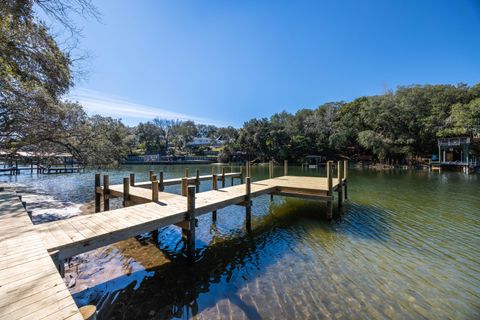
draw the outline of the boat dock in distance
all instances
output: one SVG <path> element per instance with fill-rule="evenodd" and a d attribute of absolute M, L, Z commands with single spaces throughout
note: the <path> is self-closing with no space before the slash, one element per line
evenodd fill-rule
<path fill-rule="evenodd" d="M 185 255 L 193 264 L 195 260 L 195 237 L 196 217 L 210 213 L 215 222 L 218 210 L 231 205 L 240 205 L 245 207 L 245 227 L 251 231 L 251 213 L 252 199 L 265 194 L 326 201 L 327 205 L 326 217 L 331 219 L 335 192 L 336 191 L 339 208 L 347 197 L 347 185 L 348 165 L 346 161 L 339 161 L 337 165 L 337 173 L 334 178 L 333 161 L 327 161 L 327 177 L 288 176 L 288 162 L 284 162 L 284 176 L 273 177 L 273 161 L 269 167 L 269 179 L 251 182 L 251 165 L 247 162 L 246 171 L 225 173 L 206 175 L 200 176 L 197 169 L 195 176 L 190 176 L 187 168 L 184 177 L 175 179 L 163 179 L 163 171 L 157 175 L 150 171 L 150 181 L 137 183 L 133 174 L 123 179 L 123 185 L 109 185 L 109 175 L 104 175 L 102 186 L 100 173 L 95 175 L 95 214 L 78 216 L 63 220 L 45 223 L 33 226 L 30 221 L 25 222 L 26 211 L 11 213 L 7 204 L 0 207 L 0 220 L 6 219 L 1 227 L 12 231 L 16 237 L 22 238 L 22 232 L 27 232 L 32 238 L 41 239 L 41 248 L 32 246 L 31 250 L 22 246 L 12 247 L 5 251 L 0 251 L 0 318 L 19 319 L 28 315 L 21 307 L 32 304 L 36 307 L 28 311 L 34 318 L 37 311 L 49 319 L 73 319 L 77 315 L 71 306 L 71 297 L 64 294 L 65 286 L 53 274 L 47 279 L 34 278 L 27 284 L 19 279 L 26 277 L 24 273 L 44 268 L 51 274 L 50 265 L 54 265 L 63 277 L 65 260 L 76 255 L 145 233 L 150 232 L 158 244 L 158 228 L 170 225 L 176 225 L 182 229 L 185 243 L 184 249 Z M 110 200 L 113 196 L 123 198 L 123 208 L 110 211 Z M 164 187 L 170 185 L 181 185 L 182 195 L 165 192 Z M 212 191 L 198 192 L 201 181 L 211 181 Z M 48 253 L 51 257 L 50 262 L 33 258 Z M 69 309 L 61 312 L 60 302 L 69 304 Z M 0 242 L 3 249 L 5 241 L 12 242 L 8 237 L 1 237 Z M 231 178 L 231 186 L 225 188 L 225 180 Z M 234 185 L 235 179 L 239 180 L 240 184 Z"/>

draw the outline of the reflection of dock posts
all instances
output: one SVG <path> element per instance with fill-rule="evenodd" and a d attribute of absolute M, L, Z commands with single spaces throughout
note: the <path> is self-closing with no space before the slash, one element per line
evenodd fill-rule
<path fill-rule="evenodd" d="M 164 190 L 164 175 L 163 171 L 160 171 L 159 174 L 159 191 L 163 192 Z"/>
<path fill-rule="evenodd" d="M 130 182 L 130 186 L 134 187 L 135 185 L 135 175 L 134 173 L 130 173 L 130 180 L 129 178 Z"/>
<path fill-rule="evenodd" d="M 103 192 L 104 200 L 104 211 L 108 211 L 110 207 L 109 202 L 109 177 L 108 175 L 104 175 L 103 181 L 104 183 L 104 188 Z"/>
<path fill-rule="evenodd" d="M 343 205 L 343 195 L 342 174 L 343 174 L 342 167 L 342 161 L 338 161 L 337 164 L 337 174 L 338 184 L 337 188 L 338 202 L 338 208 L 340 209 Z"/>
<path fill-rule="evenodd" d="M 130 196 L 129 191 L 130 184 L 130 180 L 128 177 L 124 177 L 123 180 L 123 206 L 126 207 L 129 205 L 129 200 Z"/>
<path fill-rule="evenodd" d="M 100 194 L 97 189 L 100 188 L 100 175 L 101 174 L 97 173 L 95 175 L 95 212 L 100 212 L 101 208 L 100 209 L 101 203 L 101 201 Z"/>
<path fill-rule="evenodd" d="M 187 257 L 190 262 L 194 262 L 195 254 L 195 226 L 196 222 L 195 215 L 195 186 L 188 186 L 187 191 L 187 212 L 185 216 L 185 220 L 187 221 L 188 229 L 184 230 L 186 237 L 186 245 Z"/>
<path fill-rule="evenodd" d="M 183 177 L 181 181 L 181 195 L 183 196 L 187 196 L 188 180 L 188 178 L 184 177 Z"/>
<path fill-rule="evenodd" d="M 225 169 L 223 166 L 222 171 L 222 188 L 225 188 Z"/>
<path fill-rule="evenodd" d="M 348 167 L 348 160 L 344 160 L 344 174 L 343 178 L 344 190 L 343 196 L 344 194 L 344 199 L 348 199 L 347 188 Z"/>
<path fill-rule="evenodd" d="M 327 161 L 327 171 L 328 191 L 328 195 L 329 197 L 333 197 L 333 191 L 332 193 L 333 185 L 333 176 L 332 171 L 333 161 Z M 326 215 L 327 219 L 331 219 L 333 215 L 332 210 L 333 212 L 332 203 L 332 198 L 327 199 L 327 213 Z"/>
<path fill-rule="evenodd" d="M 215 173 L 212 177 L 212 190 L 218 190 L 218 181 L 217 176 Z M 217 215 L 217 210 L 213 210 L 212 213 L 212 220 L 215 221 L 216 221 Z"/>
<path fill-rule="evenodd" d="M 288 174 L 288 160 L 284 160 L 284 176 L 287 176 Z"/>
<path fill-rule="evenodd" d="M 199 169 L 196 169 L 196 176 L 195 181 L 196 191 L 197 193 L 200 192 L 200 176 Z"/>
<path fill-rule="evenodd" d="M 251 231 L 251 178 L 252 177 L 248 176 L 246 178 L 246 194 L 245 198 L 246 218 L 246 227 L 248 231 Z"/>

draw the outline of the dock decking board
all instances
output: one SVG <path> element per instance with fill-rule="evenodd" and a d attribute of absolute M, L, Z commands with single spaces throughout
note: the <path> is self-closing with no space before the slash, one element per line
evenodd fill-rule
<path fill-rule="evenodd" d="M 42 240 L 36 231 L 17 195 L 3 191 L 0 195 L 0 249 L 0 319 L 83 319 L 74 301 L 65 285 L 44 245 Z"/>

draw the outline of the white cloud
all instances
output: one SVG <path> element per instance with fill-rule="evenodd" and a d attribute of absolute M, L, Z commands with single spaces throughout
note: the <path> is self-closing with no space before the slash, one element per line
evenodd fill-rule
<path fill-rule="evenodd" d="M 105 116 L 110 116 L 116 118 L 120 118 L 127 124 L 134 125 L 142 121 L 146 121 L 151 120 L 157 117 L 162 119 L 185 120 L 192 120 L 197 123 L 223 125 L 209 119 L 202 118 L 171 111 L 161 108 L 134 103 L 122 97 L 104 93 L 88 89 L 79 88 L 69 95 L 68 99 L 79 102 L 86 109 L 88 114 L 99 114 Z"/>

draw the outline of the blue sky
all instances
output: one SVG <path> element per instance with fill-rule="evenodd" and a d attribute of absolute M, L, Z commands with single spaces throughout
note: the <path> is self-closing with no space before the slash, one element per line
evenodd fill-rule
<path fill-rule="evenodd" d="M 87 61 L 88 78 L 79 81 L 69 97 L 81 101 L 90 112 L 122 118 L 124 122 L 132 125 L 155 117 L 189 119 L 205 123 L 239 126 L 252 117 L 266 117 L 284 110 L 292 112 L 304 107 L 313 108 L 328 101 L 351 100 L 359 96 L 379 94 L 398 85 L 452 83 L 465 82 L 472 85 L 480 81 L 480 0 L 435 0 L 291 1 L 137 1 L 103 0 L 94 2 L 103 15 L 102 22 L 77 20 L 84 33 L 79 46 L 92 56 Z"/>

